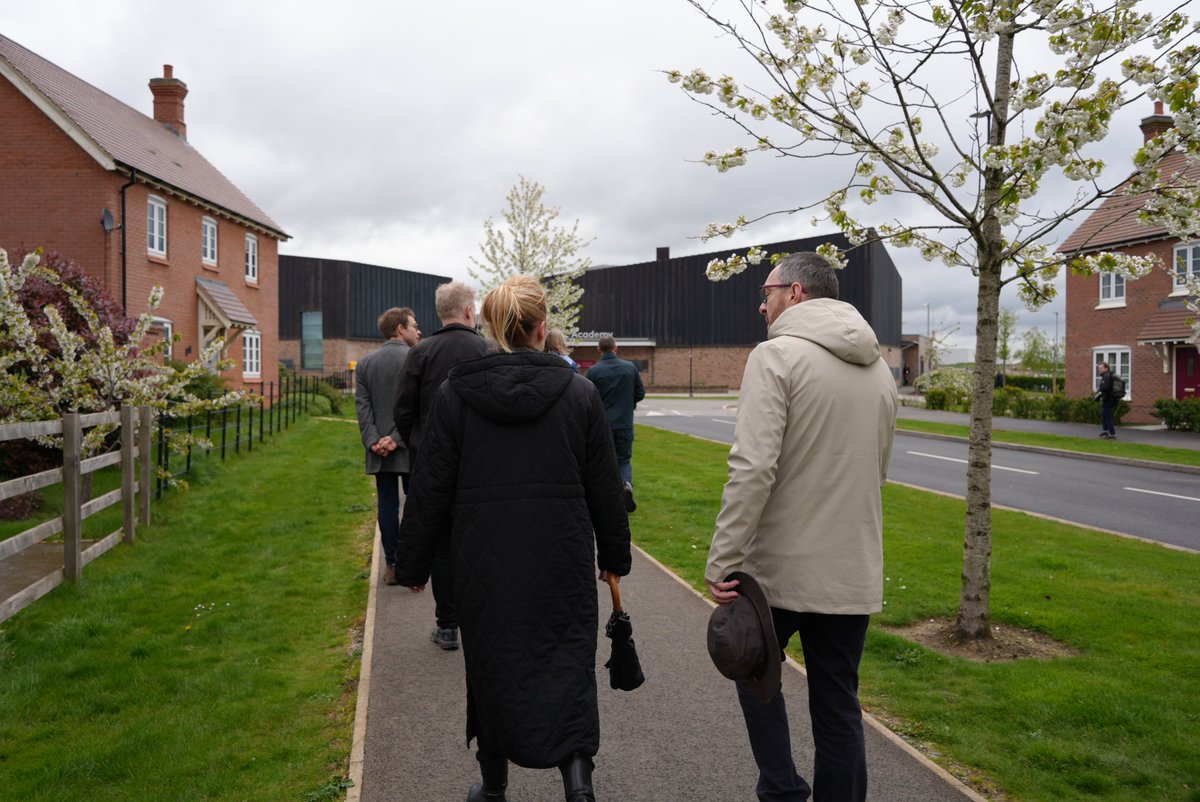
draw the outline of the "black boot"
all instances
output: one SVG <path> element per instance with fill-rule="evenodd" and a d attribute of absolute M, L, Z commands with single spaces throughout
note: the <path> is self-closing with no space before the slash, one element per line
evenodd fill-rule
<path fill-rule="evenodd" d="M 472 785 L 467 798 L 467 802 L 507 802 L 505 794 L 507 784 L 508 762 L 505 757 L 482 751 L 478 751 L 476 756 L 479 763 L 483 783 Z"/>
<path fill-rule="evenodd" d="M 568 761 L 559 766 L 563 779 L 566 802 L 596 802 L 592 782 L 593 762 L 589 757 L 575 753 Z"/>

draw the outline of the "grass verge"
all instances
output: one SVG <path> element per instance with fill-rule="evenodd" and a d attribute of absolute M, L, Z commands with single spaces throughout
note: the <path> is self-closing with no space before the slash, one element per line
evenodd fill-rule
<path fill-rule="evenodd" d="M 1086 453 L 1200 467 L 1200 451 L 1140 444 L 1119 440 L 1091 439 L 1059 435 L 993 429 L 992 442 L 1037 446 Z M 969 436 L 969 426 L 903 418 L 897 421 L 897 430 L 926 432 L 964 438 Z"/>
<path fill-rule="evenodd" d="M 80 586 L 63 586 L 6 622 L 0 632 L 0 764 L 4 798 L 27 800 L 211 800 L 319 802 L 341 798 L 344 790 L 361 644 L 357 637 L 365 604 L 374 504 L 372 487 L 362 472 L 358 431 L 344 421 L 301 419 L 261 448 L 192 474 L 188 491 L 172 491 L 152 508 L 153 526 L 139 529 L 136 545 L 119 547 L 87 566 Z"/>
<path fill-rule="evenodd" d="M 983 664 L 945 656 L 885 632 L 881 627 L 905 625 L 924 618 L 953 616 L 957 610 L 965 505 L 959 500 L 891 485 L 885 487 L 885 609 L 873 619 L 862 669 L 862 703 L 939 762 L 988 792 L 999 790 L 1013 799 L 1124 802 L 1155 800 L 1200 802 L 1200 762 L 1193 737 L 1200 721 L 1200 557 L 999 509 L 993 514 L 992 622 L 1042 631 L 1078 650 L 1077 656 L 1057 660 Z M 640 505 L 632 520 L 636 543 L 702 591 L 703 571 L 726 470 L 727 447 L 648 427 L 638 427 L 635 455 Z M 796 640 L 791 655 L 803 659 Z"/>

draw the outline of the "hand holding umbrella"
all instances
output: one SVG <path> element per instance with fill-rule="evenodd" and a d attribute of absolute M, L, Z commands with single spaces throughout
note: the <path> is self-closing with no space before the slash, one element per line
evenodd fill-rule
<path fill-rule="evenodd" d="M 609 671 L 610 688 L 631 691 L 642 685 L 645 680 L 632 637 L 632 625 L 628 614 L 624 612 L 621 603 L 618 577 L 611 573 L 606 572 L 606 578 L 610 588 L 613 604 L 613 610 L 605 629 L 606 635 L 612 642 L 612 652 L 605 666 Z"/>

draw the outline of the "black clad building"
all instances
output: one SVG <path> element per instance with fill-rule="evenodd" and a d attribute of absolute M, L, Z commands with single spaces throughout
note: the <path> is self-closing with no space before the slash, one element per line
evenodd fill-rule
<path fill-rule="evenodd" d="M 377 327 L 377 318 L 390 307 L 411 307 L 423 334 L 428 335 L 441 328 L 434 302 L 437 287 L 452 280 L 447 277 L 343 260 L 279 255 L 279 352 L 281 364 L 306 373 L 325 374 L 349 370 L 349 365 L 380 346 L 384 340 Z"/>
<path fill-rule="evenodd" d="M 766 324 L 759 312 L 759 289 L 772 268 L 767 260 L 727 280 L 713 283 L 704 272 L 709 261 L 747 250 L 736 249 L 672 258 L 667 248 L 660 248 L 654 261 L 622 266 L 593 268 L 577 281 L 585 289 L 576 357 L 586 367 L 599 356 L 594 346 L 599 336 L 608 332 L 616 338 L 621 357 L 637 362 L 648 386 L 665 391 L 719 391 L 739 387 L 746 358 L 754 346 L 766 337 Z M 762 246 L 769 254 L 811 250 L 828 241 L 846 250 L 848 266 L 838 273 L 841 299 L 855 306 L 873 327 L 885 360 L 898 380 L 900 375 L 902 280 L 882 242 L 876 240 L 851 250 L 841 234 L 786 241 Z"/>

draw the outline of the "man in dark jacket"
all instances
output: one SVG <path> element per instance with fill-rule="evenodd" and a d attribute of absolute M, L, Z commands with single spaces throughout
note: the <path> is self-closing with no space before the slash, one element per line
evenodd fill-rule
<path fill-rule="evenodd" d="M 595 385 L 601 396 L 609 422 L 621 477 L 624 482 L 625 503 L 628 513 L 637 508 L 633 495 L 631 459 L 634 435 L 633 416 L 635 405 L 644 398 L 645 392 L 639 371 L 633 363 L 617 357 L 615 339 L 608 334 L 600 338 L 598 344 L 602 358 L 588 370 L 586 377 Z"/>
<path fill-rule="evenodd" d="M 395 425 L 410 454 L 410 463 L 414 464 L 419 457 L 424 426 L 429 419 L 429 413 L 439 389 L 453 367 L 463 361 L 483 355 L 488 349 L 486 340 L 475 330 L 475 291 L 461 282 L 453 281 L 438 287 L 435 297 L 435 306 L 443 327 L 424 339 L 411 349 L 401 374 L 395 409 Z M 448 545 L 444 545 L 436 555 L 432 568 L 432 588 L 435 599 L 436 625 L 431 634 L 431 640 L 443 649 L 451 650 L 459 648 L 457 612 L 454 607 L 452 577 Z"/>
<path fill-rule="evenodd" d="M 377 324 L 386 341 L 382 347 L 364 357 L 356 366 L 355 383 L 356 412 L 365 453 L 365 473 L 375 476 L 377 489 L 378 523 L 385 562 L 384 581 L 390 585 L 396 584 L 394 553 L 399 530 L 399 486 L 402 482 L 406 492 L 409 472 L 409 455 L 393 422 L 398 380 L 410 347 L 417 344 L 421 334 L 414 315 L 410 308 L 392 308 L 381 314 Z"/>
<path fill-rule="evenodd" d="M 1115 438 L 1114 412 L 1117 404 L 1120 399 L 1115 396 L 1113 390 L 1113 375 L 1107 362 L 1100 362 L 1098 366 L 1100 377 L 1097 396 L 1102 403 L 1102 430 L 1100 434 L 1100 438 L 1111 439 Z"/>

